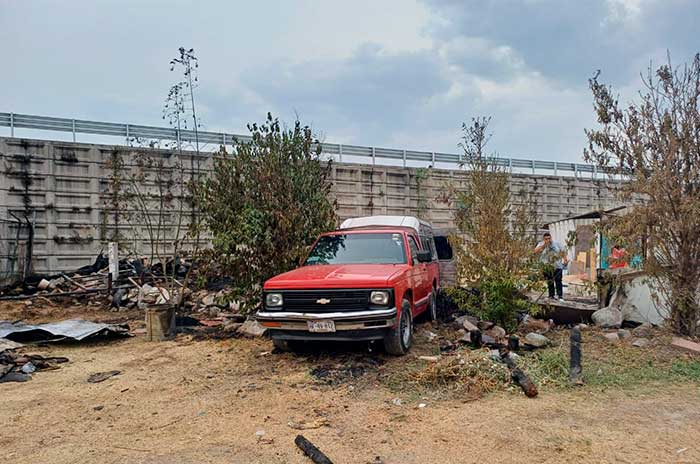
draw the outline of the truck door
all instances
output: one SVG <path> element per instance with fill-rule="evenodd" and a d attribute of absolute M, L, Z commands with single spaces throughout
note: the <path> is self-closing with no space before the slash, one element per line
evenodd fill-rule
<path fill-rule="evenodd" d="M 428 283 L 428 271 L 426 263 L 420 263 L 417 258 L 417 254 L 419 249 L 417 238 L 409 234 L 408 239 L 412 262 L 411 276 L 414 299 L 414 310 L 415 310 L 424 305 L 429 292 L 426 288 Z"/>

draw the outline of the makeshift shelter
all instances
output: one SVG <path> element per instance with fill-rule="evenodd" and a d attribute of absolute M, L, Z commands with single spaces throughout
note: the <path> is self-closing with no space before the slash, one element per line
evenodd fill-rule
<path fill-rule="evenodd" d="M 582 304 L 595 305 L 599 308 L 610 306 L 619 308 L 625 320 L 636 322 L 650 322 L 658 325 L 662 323 L 668 314 L 668 309 L 656 299 L 654 293 L 643 270 L 643 260 L 641 256 L 628 256 L 619 250 L 613 251 L 615 245 L 603 234 L 601 225 L 608 219 L 626 214 L 628 206 L 621 206 L 613 209 L 595 211 L 545 224 L 544 229 L 548 230 L 554 240 L 567 248 L 569 263 L 563 277 L 568 302 L 556 305 L 572 309 L 583 308 Z M 606 286 L 611 280 L 615 282 L 613 287 Z"/>

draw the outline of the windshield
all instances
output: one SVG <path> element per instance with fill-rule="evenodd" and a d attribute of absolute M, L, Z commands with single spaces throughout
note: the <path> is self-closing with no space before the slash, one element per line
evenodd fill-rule
<path fill-rule="evenodd" d="M 319 239 L 306 260 L 305 265 L 332 264 L 406 264 L 406 256 L 402 234 L 396 233 L 356 233 L 352 234 L 323 236 Z"/>

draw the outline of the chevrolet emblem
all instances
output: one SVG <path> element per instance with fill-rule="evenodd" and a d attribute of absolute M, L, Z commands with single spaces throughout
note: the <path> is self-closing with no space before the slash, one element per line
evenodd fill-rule
<path fill-rule="evenodd" d="M 317 300 L 316 299 L 316 303 L 323 305 L 330 303 L 331 301 L 330 299 L 322 298 Z"/>

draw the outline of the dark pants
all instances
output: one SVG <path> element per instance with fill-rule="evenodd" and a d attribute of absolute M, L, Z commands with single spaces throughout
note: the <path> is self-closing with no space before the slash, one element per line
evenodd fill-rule
<path fill-rule="evenodd" d="M 556 294 L 559 298 L 563 298 L 563 290 L 562 277 L 563 269 L 556 269 L 554 270 L 548 270 L 544 272 L 544 276 L 547 281 L 549 297 L 554 299 L 555 295 L 555 287 L 556 289 Z"/>

